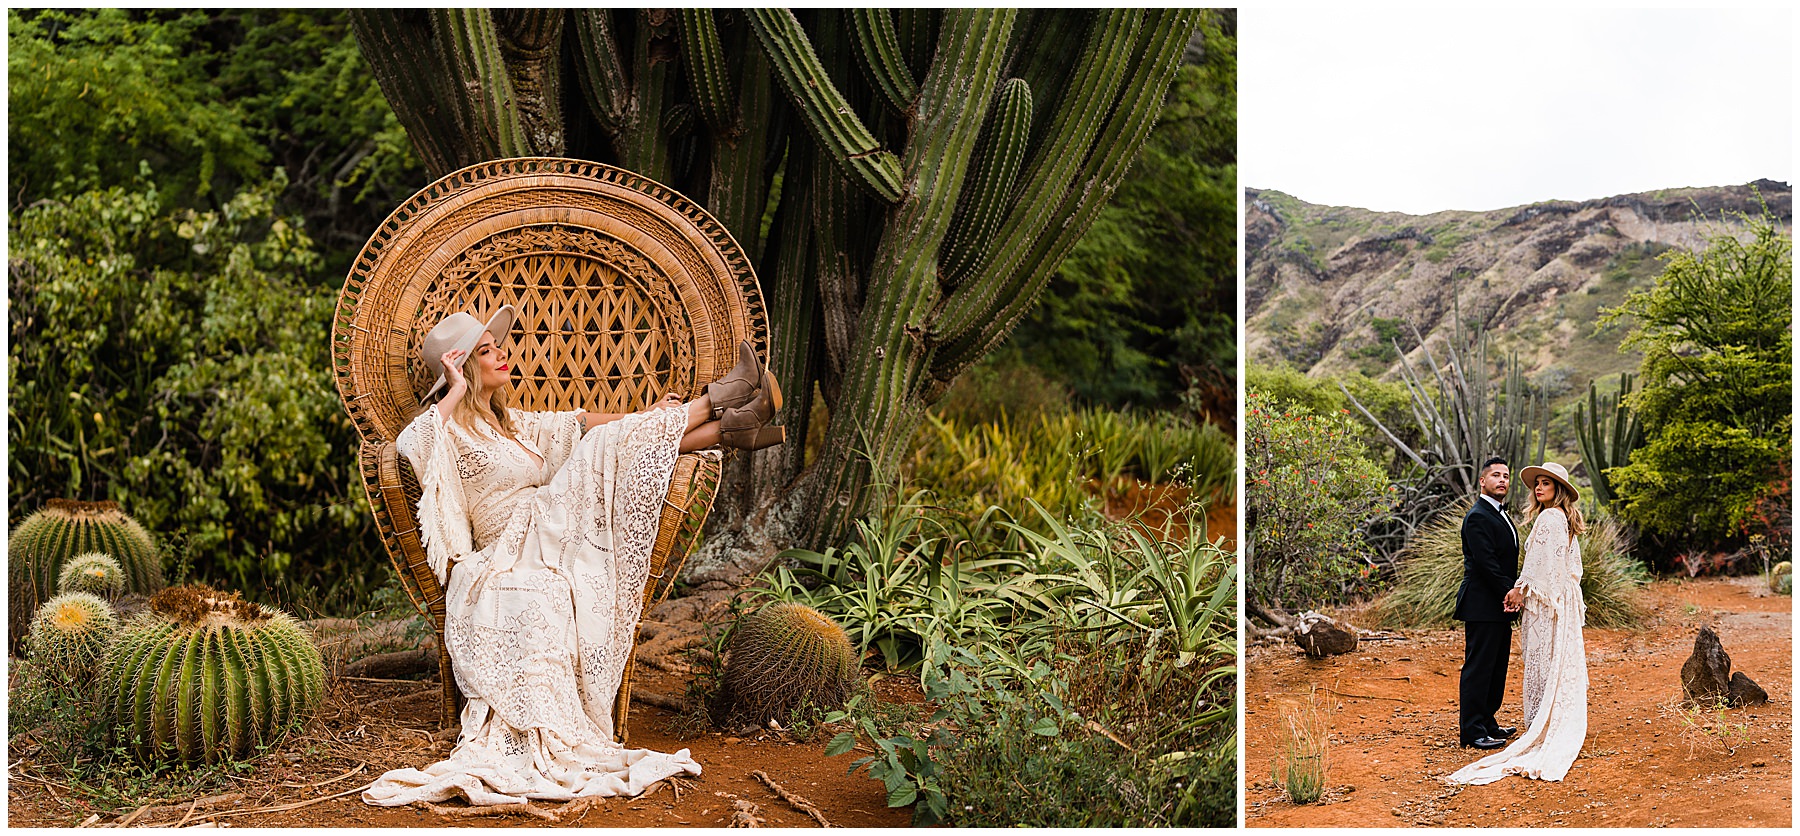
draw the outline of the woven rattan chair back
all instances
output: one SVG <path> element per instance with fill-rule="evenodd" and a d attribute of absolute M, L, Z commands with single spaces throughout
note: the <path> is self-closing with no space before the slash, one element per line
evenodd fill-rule
<path fill-rule="evenodd" d="M 481 163 L 448 175 L 412 196 L 379 227 L 352 266 L 337 307 L 332 334 L 333 370 L 341 397 L 361 437 L 360 467 L 383 541 L 410 595 L 436 622 L 441 642 L 444 613 L 442 590 L 425 562 L 413 516 L 419 494 L 416 478 L 393 447 L 398 434 L 423 408 L 421 397 L 435 379 L 417 359 L 425 334 L 445 315 L 464 310 L 483 320 L 504 303 L 519 311 L 511 334 L 516 405 L 527 410 L 635 411 L 671 390 L 687 398 L 735 364 L 737 342 L 748 339 L 766 357 L 767 321 L 757 281 L 747 257 L 723 227 L 702 208 L 662 185 L 615 167 L 564 159 L 522 158 Z M 653 580 L 646 592 L 646 611 L 667 592 L 710 507 L 719 471 L 718 454 L 682 455 L 671 487 L 652 559 Z M 446 722 L 453 722 L 460 704 L 446 654 L 439 650 Z M 615 708 L 615 733 L 624 740 L 630 669 Z"/>

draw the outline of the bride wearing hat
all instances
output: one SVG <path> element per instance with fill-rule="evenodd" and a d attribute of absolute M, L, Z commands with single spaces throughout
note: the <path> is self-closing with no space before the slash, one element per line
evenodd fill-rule
<path fill-rule="evenodd" d="M 1509 611 L 1523 608 L 1522 628 L 1524 657 L 1523 707 L 1526 730 L 1509 746 L 1450 775 L 1448 781 L 1484 785 L 1512 773 L 1540 780 L 1561 781 L 1578 755 L 1586 735 L 1588 679 L 1582 630 L 1585 620 L 1585 606 L 1581 592 L 1582 564 L 1579 536 L 1586 528 L 1578 505 L 1579 493 L 1560 464 L 1550 462 L 1524 468 L 1518 476 L 1532 491 L 1525 518 L 1534 523 L 1526 544 L 1523 570 L 1504 604 Z"/>
<path fill-rule="evenodd" d="M 639 413 L 529 412 L 510 407 L 511 359 L 503 341 L 516 315 L 505 305 L 484 323 L 461 311 L 443 318 L 425 338 L 420 358 L 437 377 L 425 399 L 442 394 L 400 434 L 396 444 L 417 474 L 422 492 L 417 517 L 430 565 L 445 588 L 445 641 L 458 687 L 467 698 L 456 746 L 447 759 L 423 768 L 390 770 L 362 794 L 366 803 L 391 806 L 463 796 L 473 805 L 635 794 L 672 775 L 702 771 L 685 749 L 670 755 L 614 743 L 611 711 L 630 655 L 660 512 L 678 453 L 718 445 L 754 450 L 783 442 L 784 430 L 769 423 L 781 404 L 780 389 L 748 343 L 739 344 L 739 365 L 685 404 L 672 394 Z"/>

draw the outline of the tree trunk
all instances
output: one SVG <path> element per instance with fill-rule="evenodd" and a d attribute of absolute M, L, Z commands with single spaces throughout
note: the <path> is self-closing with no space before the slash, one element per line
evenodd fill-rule
<path fill-rule="evenodd" d="M 769 363 L 788 397 L 778 420 L 789 428 L 789 444 L 730 461 L 702 551 L 688 562 L 688 581 L 737 580 L 760 569 L 780 548 L 841 546 L 897 475 L 924 412 L 962 372 L 1006 338 L 1115 188 L 1146 138 L 1201 10 L 654 10 L 594 9 L 562 12 L 357 10 L 354 31 L 388 98 L 434 176 L 493 157 L 529 154 L 564 155 L 619 165 L 664 183 L 708 207 L 756 262 L 770 317 Z M 802 468 L 816 386 L 829 416 L 815 461 Z"/>

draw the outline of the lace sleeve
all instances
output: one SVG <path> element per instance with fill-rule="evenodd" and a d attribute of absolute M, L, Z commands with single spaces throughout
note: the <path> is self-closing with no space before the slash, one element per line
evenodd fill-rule
<path fill-rule="evenodd" d="M 458 469 L 455 443 L 437 407 L 433 405 L 420 415 L 401 433 L 396 442 L 398 451 L 407 458 L 419 480 L 421 491 L 418 513 L 419 534 L 426 551 L 429 564 L 441 585 L 446 583 L 449 566 L 474 550 L 464 489 Z"/>

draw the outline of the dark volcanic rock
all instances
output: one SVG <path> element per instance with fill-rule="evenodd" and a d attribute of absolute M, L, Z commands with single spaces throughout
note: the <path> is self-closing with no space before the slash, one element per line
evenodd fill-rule
<path fill-rule="evenodd" d="M 1691 702 L 1707 702 L 1727 698 L 1730 693 L 1731 680 L 1730 675 L 1731 662 L 1718 637 L 1711 627 L 1702 627 L 1696 639 L 1693 653 L 1683 666 L 1681 673 L 1684 697 Z"/>
<path fill-rule="evenodd" d="M 1353 628 L 1339 624 L 1329 617 L 1316 612 L 1300 613 L 1293 635 L 1294 642 L 1303 649 L 1309 657 L 1317 658 L 1348 653 L 1356 649 L 1359 640 Z"/>
<path fill-rule="evenodd" d="M 1769 698 L 1767 692 L 1742 672 L 1734 672 L 1731 677 L 1729 683 L 1729 701 L 1732 706 L 1742 707 L 1767 703 Z"/>

